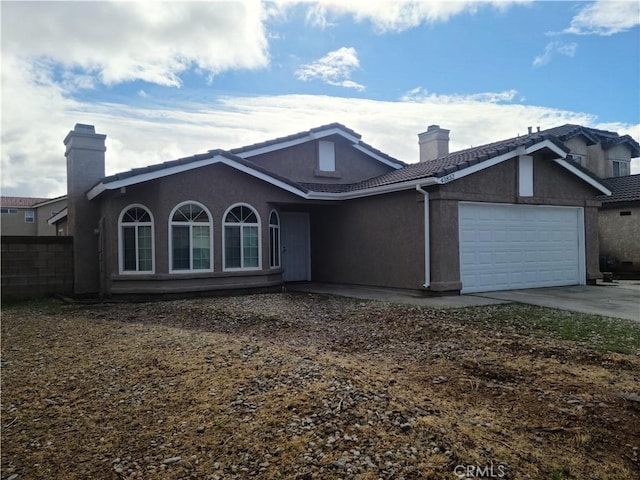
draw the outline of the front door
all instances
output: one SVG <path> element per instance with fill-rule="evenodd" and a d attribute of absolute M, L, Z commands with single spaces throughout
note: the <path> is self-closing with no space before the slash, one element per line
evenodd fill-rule
<path fill-rule="evenodd" d="M 310 281 L 311 277 L 310 260 L 310 229 L 309 214 L 305 212 L 282 212 L 281 216 L 282 222 L 282 229 L 281 233 L 283 277 L 285 282 L 304 281 Z"/>

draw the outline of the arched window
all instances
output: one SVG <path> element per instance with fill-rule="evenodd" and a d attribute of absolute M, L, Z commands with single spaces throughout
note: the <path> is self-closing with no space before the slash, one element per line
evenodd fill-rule
<path fill-rule="evenodd" d="M 170 218 L 170 272 L 212 271 L 212 227 L 211 216 L 206 207 L 195 202 L 189 202 L 178 205 L 172 212 Z"/>
<path fill-rule="evenodd" d="M 280 259 L 280 229 L 279 216 L 275 210 L 271 212 L 269 220 L 269 229 L 270 251 L 270 268 L 278 268 L 281 266 Z"/>
<path fill-rule="evenodd" d="M 260 222 L 256 211 L 248 205 L 244 204 L 238 204 L 229 208 L 225 214 L 224 219 L 224 270 L 255 269 L 260 269 L 261 259 Z"/>
<path fill-rule="evenodd" d="M 119 267 L 120 273 L 153 273 L 154 269 L 154 262 L 153 219 L 150 212 L 143 205 L 132 205 L 125 208 L 121 213 L 119 220 Z"/>

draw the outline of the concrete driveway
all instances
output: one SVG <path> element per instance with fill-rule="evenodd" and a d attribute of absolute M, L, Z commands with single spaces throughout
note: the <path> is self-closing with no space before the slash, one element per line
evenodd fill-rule
<path fill-rule="evenodd" d="M 453 308 L 517 302 L 580 312 L 640 321 L 640 281 L 621 281 L 613 283 L 600 283 L 594 286 L 579 286 L 557 287 L 490 292 L 455 296 L 433 297 L 424 296 L 412 291 L 375 287 L 314 283 L 290 284 L 287 288 L 294 290 L 343 296 L 363 299 L 384 301 L 439 308 Z"/>
<path fill-rule="evenodd" d="M 579 312 L 640 321 L 640 281 L 622 281 L 613 283 L 600 283 L 596 285 L 557 287 L 479 293 L 471 295 L 487 299 L 492 299 L 530 304 Z"/>

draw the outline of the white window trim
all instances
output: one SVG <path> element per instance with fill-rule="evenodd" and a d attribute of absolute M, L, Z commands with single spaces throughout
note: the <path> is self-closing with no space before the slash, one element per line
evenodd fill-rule
<path fill-rule="evenodd" d="M 530 197 L 534 196 L 534 169 L 533 156 L 527 155 L 520 155 L 518 158 L 518 194 L 522 197 Z"/>
<path fill-rule="evenodd" d="M 335 146 L 334 142 L 330 141 L 320 140 L 318 143 L 318 170 L 321 172 L 336 172 L 336 163 Z"/>
<path fill-rule="evenodd" d="M 155 223 L 153 214 L 147 207 L 141 204 L 131 204 L 122 209 L 118 221 L 118 255 L 119 273 L 123 275 L 136 275 L 155 274 Z M 150 216 L 152 256 L 152 268 L 148 271 L 141 271 L 137 270 L 138 266 L 138 261 L 136 261 L 136 270 L 124 270 L 124 263 L 122 230 L 124 214 L 132 208 L 140 208 L 145 210 Z M 137 227 L 147 225 L 148 222 L 135 222 L 131 223 L 127 222 L 127 226 L 132 226 L 136 227 L 136 260 L 138 260 L 138 240 Z"/>
<path fill-rule="evenodd" d="M 275 209 L 270 211 L 269 218 L 269 265 L 271 269 L 276 269 L 281 268 L 282 262 L 281 256 L 283 252 L 279 251 L 278 259 L 278 263 L 275 265 L 272 264 L 273 254 L 273 247 L 271 244 L 271 232 L 272 228 L 276 230 L 276 234 L 278 239 L 278 249 L 281 250 L 281 246 L 280 229 L 281 221 L 278 213 Z M 274 213 L 276 217 L 278 222 L 277 226 L 271 223 L 271 217 Z"/>
<path fill-rule="evenodd" d="M 239 202 L 232 205 L 225 211 L 222 220 L 222 253 L 223 271 L 227 271 L 231 272 L 236 271 L 258 271 L 262 269 L 262 238 L 261 219 L 257 210 L 252 206 L 246 203 Z M 227 223 L 226 218 L 230 211 L 239 206 L 250 208 L 256 216 L 257 220 L 258 234 L 258 267 L 226 267 L 226 247 L 225 243 L 226 231 L 226 226 L 235 226 L 239 225 L 241 230 L 240 238 L 241 240 L 241 246 L 240 251 L 241 257 L 240 264 L 244 265 L 244 251 L 242 243 L 242 229 L 243 223 Z M 257 224 L 246 224 L 254 227 Z"/>
<path fill-rule="evenodd" d="M 168 220 L 168 247 L 169 273 L 174 274 L 182 274 L 205 273 L 214 271 L 213 227 L 213 216 L 207 207 L 200 202 L 189 200 L 180 203 L 174 207 L 170 213 Z M 193 269 L 192 244 L 192 227 L 195 223 L 201 223 L 197 226 L 209 226 L 209 232 L 210 264 L 210 269 Z M 189 226 L 189 237 L 190 247 L 189 249 L 190 269 L 173 269 L 173 243 L 172 226 L 174 225 Z M 189 204 L 193 204 L 203 209 L 208 216 L 209 220 L 206 224 L 203 222 L 173 222 L 172 219 L 176 211 L 183 206 Z"/>

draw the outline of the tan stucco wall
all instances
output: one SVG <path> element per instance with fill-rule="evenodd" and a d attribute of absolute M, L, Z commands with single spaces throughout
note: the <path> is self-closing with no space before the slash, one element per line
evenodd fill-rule
<path fill-rule="evenodd" d="M 630 163 L 631 153 L 629 147 L 621 144 L 622 145 L 617 145 L 610 148 L 604 152 L 605 164 L 605 172 L 606 178 L 614 176 L 613 163 L 615 161 L 624 161 L 627 165 L 627 174 L 631 173 L 630 172 Z"/>
<path fill-rule="evenodd" d="M 8 208 L 16 209 L 18 213 L 4 214 L 0 214 L 0 228 L 2 235 L 11 236 L 37 236 L 37 219 L 32 223 L 25 223 L 25 212 L 28 210 L 34 210 L 34 215 L 36 214 L 34 208 L 5 207 Z"/>
<path fill-rule="evenodd" d="M 66 198 L 46 204 L 38 207 L 36 212 L 37 234 L 39 236 L 56 236 L 56 227 L 48 224 L 47 221 L 53 214 L 62 211 L 66 206 L 67 202 Z"/>
<path fill-rule="evenodd" d="M 601 254 L 616 258 L 619 262 L 631 262 L 634 264 L 630 267 L 633 271 L 640 272 L 640 206 L 636 205 L 635 206 L 601 209 L 598 214 L 600 250 Z M 630 212 L 630 215 L 620 215 L 621 212 Z"/>
<path fill-rule="evenodd" d="M 47 220 L 51 217 L 52 213 L 61 211 L 66 205 L 66 198 L 40 206 L 28 207 L 2 207 L 5 208 L 11 208 L 19 211 L 15 214 L 4 214 L 0 215 L 0 219 L 2 235 L 37 236 L 56 236 L 56 230 L 54 226 L 48 225 Z M 34 213 L 34 223 L 25 223 L 25 212 L 31 209 Z"/>

